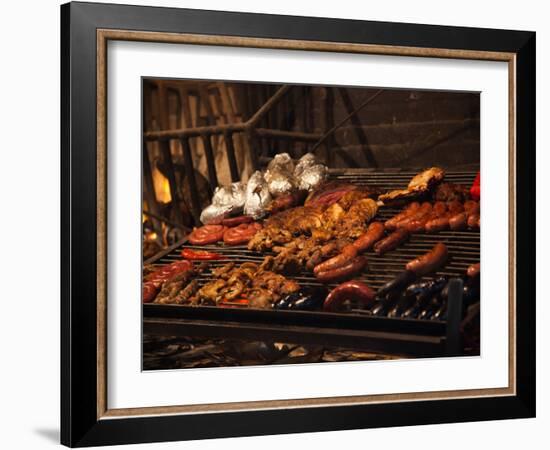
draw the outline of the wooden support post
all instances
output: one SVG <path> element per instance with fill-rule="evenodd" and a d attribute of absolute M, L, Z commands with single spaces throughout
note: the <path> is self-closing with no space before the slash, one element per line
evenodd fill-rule
<path fill-rule="evenodd" d="M 142 138 L 142 161 L 143 181 L 142 206 L 143 210 L 143 201 L 147 202 L 148 209 L 155 214 L 158 214 L 159 210 L 155 194 L 149 152 L 149 145 L 146 139 Z M 152 90 L 150 82 L 142 79 L 143 97 L 143 108 L 142 127 L 143 131 L 149 130 L 152 126 Z M 161 236 L 162 232 L 162 225 L 156 218 L 152 217 L 150 221 L 157 236 Z"/>
<path fill-rule="evenodd" d="M 170 141 L 164 140 L 159 143 L 162 156 L 166 171 L 166 175 L 169 182 L 172 204 L 177 223 L 183 223 L 183 219 L 182 212 L 180 208 L 181 197 L 176 180 L 175 171 L 171 154 L 170 147 Z"/>
<path fill-rule="evenodd" d="M 142 159 L 144 191 L 142 201 L 145 200 L 148 208 L 153 214 L 158 215 L 159 210 L 155 194 L 148 148 L 148 142 L 143 138 L 142 151 Z M 162 227 L 160 222 L 156 218 L 152 218 L 151 222 L 154 230 L 160 237 L 162 233 Z"/>
<path fill-rule="evenodd" d="M 191 199 L 191 211 L 196 225 L 200 224 L 200 217 L 201 209 L 194 169 L 190 147 L 188 139 L 184 137 L 180 140 L 183 152 L 184 163 L 187 181 L 189 187 Z"/>

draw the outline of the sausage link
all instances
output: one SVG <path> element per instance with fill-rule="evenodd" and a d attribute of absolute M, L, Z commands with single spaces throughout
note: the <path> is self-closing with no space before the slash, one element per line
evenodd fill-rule
<path fill-rule="evenodd" d="M 451 230 L 456 231 L 465 229 L 467 226 L 468 213 L 467 212 L 463 212 L 455 215 L 449 218 L 449 225 Z"/>
<path fill-rule="evenodd" d="M 377 242 L 374 246 L 374 252 L 379 255 L 381 255 L 387 252 L 396 248 L 408 239 L 409 235 L 408 231 L 404 229 L 398 229 L 382 240 Z"/>
<path fill-rule="evenodd" d="M 366 284 L 356 280 L 352 280 L 341 284 L 332 290 L 323 303 L 323 309 L 328 312 L 335 312 L 340 310 L 344 301 L 349 300 L 362 303 L 365 306 L 369 306 L 374 301 L 375 295 L 374 291 Z"/>
<path fill-rule="evenodd" d="M 445 217 L 441 217 L 430 220 L 425 224 L 425 231 L 429 233 L 439 232 L 448 229 L 450 225 L 449 222 L 449 217 L 447 216 L 443 216 Z"/>
<path fill-rule="evenodd" d="M 368 227 L 365 233 L 362 234 L 353 244 L 359 252 L 363 252 L 370 249 L 375 243 L 381 239 L 384 235 L 385 226 L 380 222 L 372 222 Z"/>
<path fill-rule="evenodd" d="M 412 271 L 419 277 L 436 270 L 446 262 L 448 255 L 448 250 L 446 245 L 440 242 L 439 242 L 428 252 L 406 264 L 406 269 Z"/>
<path fill-rule="evenodd" d="M 328 271 L 333 270 L 342 266 L 348 263 L 357 256 L 358 252 L 357 248 L 353 244 L 349 244 L 342 249 L 341 253 L 329 259 L 318 265 L 314 269 L 314 274 Z"/>
<path fill-rule="evenodd" d="M 384 224 L 386 229 L 392 231 L 396 229 L 398 224 L 401 220 L 405 219 L 416 212 L 420 209 L 420 202 L 413 202 L 407 206 L 404 210 L 393 217 L 387 220 Z"/>
<path fill-rule="evenodd" d="M 411 223 L 416 223 L 416 222 L 428 217 L 432 211 L 432 205 L 428 202 L 424 202 L 417 211 L 401 220 L 396 224 L 396 228 L 408 228 Z"/>
<path fill-rule="evenodd" d="M 331 283 L 344 281 L 349 279 L 360 273 L 367 265 L 367 258 L 363 256 L 357 256 L 344 265 L 331 270 L 321 272 L 317 272 L 315 275 L 317 279 L 323 283 Z"/>
<path fill-rule="evenodd" d="M 481 227 L 480 226 L 480 215 L 475 213 L 473 214 L 469 214 L 467 221 L 468 227 L 473 229 Z"/>
<path fill-rule="evenodd" d="M 228 218 L 222 220 L 221 223 L 224 226 L 230 227 L 234 227 L 240 225 L 240 224 L 249 223 L 254 221 L 254 218 L 250 216 L 246 216 L 242 215 L 244 216 L 240 216 Z"/>

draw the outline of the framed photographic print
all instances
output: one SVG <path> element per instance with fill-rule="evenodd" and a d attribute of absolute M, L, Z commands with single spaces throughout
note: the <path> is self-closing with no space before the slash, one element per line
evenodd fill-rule
<path fill-rule="evenodd" d="M 530 417 L 535 415 L 535 35 L 530 32 L 69 2 L 61 7 L 62 100 L 62 343 L 62 443 L 69 447 Z"/>

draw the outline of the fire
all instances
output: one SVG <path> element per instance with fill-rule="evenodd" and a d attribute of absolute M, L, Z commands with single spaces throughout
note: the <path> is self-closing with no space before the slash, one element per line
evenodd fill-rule
<path fill-rule="evenodd" d="M 161 203 L 168 203 L 172 201 L 169 182 L 168 178 L 164 176 L 160 170 L 156 166 L 152 173 L 154 187 L 156 200 Z"/>

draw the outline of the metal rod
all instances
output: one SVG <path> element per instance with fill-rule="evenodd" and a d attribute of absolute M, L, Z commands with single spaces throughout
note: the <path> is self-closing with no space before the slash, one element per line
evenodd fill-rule
<path fill-rule="evenodd" d="M 368 163 L 372 167 L 378 167 L 378 164 L 375 159 L 368 142 L 368 139 L 364 130 L 361 122 L 357 114 L 353 114 L 350 118 L 352 124 L 357 138 L 363 149 L 363 153 Z M 339 88 L 338 90 L 348 114 L 352 114 L 354 110 L 353 102 L 346 88 Z"/>
<path fill-rule="evenodd" d="M 363 102 L 351 113 L 325 133 L 317 143 L 310 150 L 310 152 L 313 152 L 328 138 L 340 127 L 345 123 L 354 115 L 358 113 L 358 112 L 369 104 L 381 94 L 385 89 L 380 89 L 374 94 L 368 98 Z"/>
<path fill-rule="evenodd" d="M 308 133 L 292 131 L 280 130 L 269 129 L 263 128 L 256 128 L 255 133 L 260 137 L 270 137 L 278 139 L 292 140 L 301 141 L 310 141 L 315 142 L 319 140 L 322 135 L 318 133 Z"/>
<path fill-rule="evenodd" d="M 282 85 L 275 93 L 275 94 L 266 101 L 246 123 L 248 128 L 253 127 L 260 121 L 281 98 L 287 93 L 290 88 L 290 85 Z"/>

